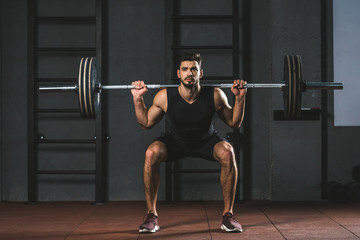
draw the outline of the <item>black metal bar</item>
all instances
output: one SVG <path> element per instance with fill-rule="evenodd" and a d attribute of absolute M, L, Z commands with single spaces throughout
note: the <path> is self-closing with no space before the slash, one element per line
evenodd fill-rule
<path fill-rule="evenodd" d="M 321 93 L 321 179 L 322 195 L 322 199 L 326 199 L 326 188 L 328 180 L 328 98 L 326 90 L 322 90 Z M 328 78 L 328 32 L 328 28 L 331 27 L 332 29 L 332 0 L 321 0 L 321 81 L 326 82 Z M 328 20 L 331 19 L 331 21 Z"/>
<path fill-rule="evenodd" d="M 78 78 L 36 78 L 35 80 L 36 82 L 47 83 L 77 83 Z"/>
<path fill-rule="evenodd" d="M 104 204 L 107 200 L 107 160 L 104 153 L 104 148 L 103 125 L 103 101 L 101 94 L 97 92 L 96 97 L 100 98 L 100 102 L 95 121 L 96 144 L 95 157 L 96 172 L 95 179 L 95 204 Z M 98 63 L 98 73 L 99 81 L 102 82 L 103 50 L 102 52 L 103 40 L 104 35 L 102 31 L 103 25 L 103 21 L 104 1 L 100 0 L 96 0 L 95 5 L 96 3 L 96 55 Z"/>
<path fill-rule="evenodd" d="M 227 20 L 231 21 L 232 19 L 232 15 L 173 15 L 172 18 L 173 21 L 190 20 L 202 20 L 206 21 L 213 20 Z"/>
<path fill-rule="evenodd" d="M 164 76 L 165 82 L 163 83 L 169 84 L 173 81 L 168 82 L 172 77 L 173 71 L 172 73 L 173 67 L 172 62 L 174 58 L 174 55 L 171 47 L 174 43 L 173 34 L 174 31 L 171 16 L 174 12 L 173 10 L 174 6 L 173 0 L 164 1 L 165 7 L 165 20 L 164 24 L 165 32 L 165 67 Z M 173 167 L 173 162 L 167 161 L 165 164 L 165 199 L 168 203 L 173 201 L 173 176 L 171 172 Z M 167 132 L 170 128 L 169 120 L 167 116 L 165 116 L 165 132 Z"/>
<path fill-rule="evenodd" d="M 36 174 L 96 174 L 96 171 L 86 170 L 38 170 L 37 169 Z"/>
<path fill-rule="evenodd" d="M 251 108 L 246 107 L 246 111 L 243 126 L 243 132 L 244 140 L 242 145 L 243 153 L 243 168 L 241 171 L 243 175 L 244 183 L 243 196 L 243 200 L 247 201 L 252 199 L 252 177 L 251 148 L 252 137 L 251 126 L 252 122 L 251 117 Z M 242 11 L 244 21 L 243 22 L 243 40 L 242 38 L 243 46 L 243 64 L 242 62 L 244 79 L 247 80 L 251 79 L 251 34 L 251 0 L 243 0 Z M 251 91 L 248 91 L 246 98 L 251 100 Z"/>
<path fill-rule="evenodd" d="M 36 140 L 33 142 L 40 144 L 95 144 L 96 142 L 96 140 L 88 139 L 83 140 L 79 139 L 46 139 L 42 140 Z"/>
<path fill-rule="evenodd" d="M 204 45 L 202 46 L 172 46 L 172 49 L 177 50 L 184 50 L 188 49 L 201 50 L 216 50 L 227 49 L 232 50 L 233 48 L 233 46 L 231 45 Z"/>
<path fill-rule="evenodd" d="M 284 114 L 284 110 L 274 110 L 273 113 L 273 120 L 276 121 L 319 121 L 320 119 L 320 113 L 321 113 L 320 109 L 312 109 L 308 108 L 310 109 L 301 109 L 301 116 L 298 118 L 286 118 Z"/>
<path fill-rule="evenodd" d="M 51 23 L 80 23 L 95 22 L 96 18 L 94 17 L 37 17 L 36 8 L 37 0 L 30 0 L 28 3 L 28 94 L 29 98 L 28 105 L 28 202 L 30 203 L 38 201 L 38 174 L 95 174 L 95 171 L 81 170 L 38 170 L 37 158 L 38 144 L 94 144 L 98 141 L 94 139 L 87 139 L 83 140 L 79 139 L 38 139 L 37 132 L 37 113 L 60 112 L 74 113 L 80 111 L 76 109 L 38 109 L 37 98 L 38 82 L 47 82 L 50 80 L 51 83 L 58 82 L 76 82 L 77 78 L 38 78 L 36 56 L 40 54 L 54 53 L 58 54 L 71 53 L 92 53 L 96 52 L 96 47 L 90 47 L 76 48 L 68 47 L 67 48 L 59 47 L 42 48 L 36 47 L 37 39 L 37 29 L 35 24 L 50 22 Z"/>
<path fill-rule="evenodd" d="M 85 17 L 69 17 L 53 16 L 49 16 L 47 17 L 36 17 L 35 20 L 36 22 L 41 23 L 49 23 L 47 22 L 56 23 L 81 23 L 85 22 L 94 23 L 96 22 L 96 18 L 91 16 Z"/>
<path fill-rule="evenodd" d="M 232 3 L 232 32 L 233 40 L 232 38 L 233 60 L 233 79 L 238 79 L 240 75 L 240 54 L 239 27 L 239 0 L 233 0 Z M 240 129 L 234 129 L 233 131 L 234 141 L 233 141 L 235 156 L 238 167 L 238 178 L 239 180 L 241 175 L 242 176 L 241 172 L 243 172 L 243 170 L 241 166 L 240 151 Z M 241 183 L 238 179 L 237 189 L 236 200 L 240 200 L 240 187 Z M 234 96 L 233 101 L 235 101 L 235 97 Z"/>
<path fill-rule="evenodd" d="M 36 48 L 35 51 L 39 53 L 40 52 L 58 52 L 62 53 L 71 52 L 96 52 L 96 48 L 90 47 L 84 47 L 80 48 L 80 47 L 75 48 L 67 47 L 61 47 L 55 48 L 57 47 L 53 47 L 51 48 Z"/>
<path fill-rule="evenodd" d="M 34 56 L 35 36 L 34 20 L 35 12 L 35 7 L 34 0 L 29 0 L 28 3 L 28 113 L 28 120 L 27 124 L 28 130 L 28 137 L 27 141 L 28 147 L 28 184 L 27 188 L 28 194 L 28 203 L 38 203 L 38 192 L 37 177 L 35 173 L 37 166 L 37 156 L 35 152 L 35 145 L 34 141 L 36 128 L 35 125 L 35 115 L 33 109 L 36 104 L 34 79 L 35 73 L 35 60 Z"/>
<path fill-rule="evenodd" d="M 171 172 L 174 174 L 189 173 L 220 173 L 220 169 L 173 169 Z"/>
<path fill-rule="evenodd" d="M 169 161 L 168 160 L 165 164 L 165 200 L 168 202 L 172 202 L 173 200 L 173 177 L 172 173 L 173 169 L 173 162 Z"/>
<path fill-rule="evenodd" d="M 80 110 L 78 109 L 35 109 L 34 111 L 38 113 L 80 113 Z"/>

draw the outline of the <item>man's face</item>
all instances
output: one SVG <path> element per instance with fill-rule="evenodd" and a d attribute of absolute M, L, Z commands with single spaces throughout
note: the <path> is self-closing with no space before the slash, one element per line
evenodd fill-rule
<path fill-rule="evenodd" d="M 203 71 L 200 67 L 197 61 L 185 61 L 181 62 L 180 67 L 177 71 L 177 74 L 181 82 L 185 87 L 190 88 L 198 84 L 203 75 Z"/>

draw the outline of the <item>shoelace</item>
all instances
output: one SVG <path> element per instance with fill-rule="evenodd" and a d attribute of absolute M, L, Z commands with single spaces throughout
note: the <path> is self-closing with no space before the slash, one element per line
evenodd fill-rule
<path fill-rule="evenodd" d="M 224 216 L 222 217 L 232 218 L 233 216 L 234 215 L 229 212 L 226 212 Z"/>
<path fill-rule="evenodd" d="M 143 217 L 143 221 L 155 220 L 156 218 L 155 214 L 151 213 L 147 213 L 149 214 L 145 214 Z"/>
<path fill-rule="evenodd" d="M 226 215 L 222 216 L 226 218 L 231 222 L 233 222 L 237 223 L 237 220 L 232 216 L 234 215 L 229 212 L 228 212 L 224 214 Z"/>

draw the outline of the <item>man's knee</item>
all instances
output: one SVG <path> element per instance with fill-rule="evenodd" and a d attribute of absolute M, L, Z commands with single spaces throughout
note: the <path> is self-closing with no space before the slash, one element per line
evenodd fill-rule
<path fill-rule="evenodd" d="M 166 147 L 163 143 L 159 142 L 155 142 L 151 144 L 146 151 L 145 156 L 145 164 L 152 165 L 156 165 L 161 163 L 159 162 L 165 161 L 165 160 L 167 156 L 167 151 Z"/>
<path fill-rule="evenodd" d="M 220 142 L 215 145 L 214 150 L 214 154 L 215 158 L 220 164 L 229 166 L 234 167 L 236 167 L 236 163 L 235 159 L 234 152 L 232 145 L 230 143 L 223 141 L 225 142 Z"/>

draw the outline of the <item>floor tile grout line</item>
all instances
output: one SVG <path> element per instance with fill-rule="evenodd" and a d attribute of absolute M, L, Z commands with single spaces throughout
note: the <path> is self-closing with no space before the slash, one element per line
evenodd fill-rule
<path fill-rule="evenodd" d="M 314 208 L 315 209 L 325 216 L 330 219 L 344 229 L 351 233 L 356 237 L 359 239 L 360 239 L 360 236 L 359 236 L 355 233 L 350 230 L 343 225 L 339 223 L 331 217 L 326 214 L 322 211 L 320 209 Z"/>
<path fill-rule="evenodd" d="M 210 225 L 209 218 L 207 211 L 206 202 L 204 201 L 203 203 L 205 211 L 207 221 L 208 225 L 209 232 L 210 238 L 210 240 L 214 239 L 212 237 L 211 229 Z"/>
<path fill-rule="evenodd" d="M 139 240 L 141 237 L 141 233 L 139 231 L 138 234 L 137 240 Z"/>
<path fill-rule="evenodd" d="M 99 206 L 98 205 L 94 205 L 97 207 L 92 211 L 90 212 L 88 216 L 86 216 L 72 231 L 63 239 L 65 240 L 69 238 L 83 223 L 99 209 Z"/>
<path fill-rule="evenodd" d="M 270 222 L 282 236 L 285 240 L 287 240 L 287 239 L 280 230 L 274 223 L 262 208 L 259 206 L 260 211 L 261 211 Z"/>
<path fill-rule="evenodd" d="M 141 239 L 140 238 L 140 231 L 138 234 L 137 240 Z"/>

